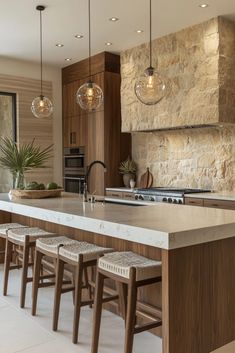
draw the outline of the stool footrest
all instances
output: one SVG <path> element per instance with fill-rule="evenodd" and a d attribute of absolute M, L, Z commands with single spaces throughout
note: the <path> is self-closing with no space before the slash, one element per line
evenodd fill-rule
<path fill-rule="evenodd" d="M 116 300 L 119 298 L 119 295 L 113 295 L 102 299 L 102 303 L 106 303 L 111 301 Z"/>
<path fill-rule="evenodd" d="M 137 334 L 147 330 L 150 330 L 154 328 L 162 326 L 162 321 L 160 320 L 161 321 L 157 321 L 149 323 L 144 324 L 140 326 L 136 326 L 134 330 L 134 333 Z"/>
<path fill-rule="evenodd" d="M 9 269 L 9 270 L 13 270 L 22 268 L 22 265 L 11 265 Z"/>
<path fill-rule="evenodd" d="M 75 289 L 75 286 L 71 285 L 73 286 L 68 286 L 61 289 L 61 293 L 66 293 L 72 291 L 76 290 Z"/>
<path fill-rule="evenodd" d="M 55 282 L 43 282 L 45 283 L 40 283 L 38 284 L 38 288 L 48 287 L 56 285 L 55 284 Z"/>
<path fill-rule="evenodd" d="M 40 276 L 39 280 L 40 279 L 41 280 L 55 278 L 55 275 L 53 274 L 47 274 L 49 275 L 44 275 Z"/>
<path fill-rule="evenodd" d="M 81 306 L 86 306 L 94 304 L 94 300 L 92 299 L 90 300 L 82 301 L 81 304 Z"/>

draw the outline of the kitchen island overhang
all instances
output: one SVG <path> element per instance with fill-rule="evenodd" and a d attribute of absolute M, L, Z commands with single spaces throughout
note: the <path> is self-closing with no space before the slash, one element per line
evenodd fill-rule
<path fill-rule="evenodd" d="M 156 260 L 162 260 L 162 285 L 151 286 L 142 293 L 140 298 L 147 304 L 158 306 L 162 306 L 162 332 L 157 330 L 156 334 L 161 335 L 163 344 L 163 353 L 208 353 L 234 340 L 235 332 L 235 211 L 211 209 L 188 206 L 159 204 L 149 207 L 135 207 L 105 204 L 83 204 L 79 197 L 67 193 L 60 199 L 32 200 L 23 200 L 11 201 L 7 194 L 0 194 L 1 223 L 8 221 L 20 222 L 26 225 L 39 226 L 47 230 L 72 237 L 78 240 L 84 240 L 120 250 L 130 250 Z"/>
<path fill-rule="evenodd" d="M 137 207 L 139 208 L 122 205 L 101 203 L 83 203 L 80 197 L 74 194 L 64 193 L 62 198 L 40 199 L 34 200 L 19 199 L 11 200 L 8 194 L 0 194 L 0 210 L 58 224 L 120 239 L 168 250 L 235 237 L 235 212 L 231 210 L 204 208 L 182 205 L 178 205 L 159 203 L 149 206 Z"/>

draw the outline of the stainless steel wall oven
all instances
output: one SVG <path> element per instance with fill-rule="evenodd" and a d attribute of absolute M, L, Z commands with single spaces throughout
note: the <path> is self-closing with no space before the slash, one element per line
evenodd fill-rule
<path fill-rule="evenodd" d="M 65 148 L 64 151 L 64 188 L 66 192 L 81 193 L 83 192 L 83 187 L 85 179 L 85 148 L 83 147 L 79 147 L 77 148 Z"/>

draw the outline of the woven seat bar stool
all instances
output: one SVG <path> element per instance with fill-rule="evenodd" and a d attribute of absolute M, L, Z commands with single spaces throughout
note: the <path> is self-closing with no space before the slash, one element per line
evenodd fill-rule
<path fill-rule="evenodd" d="M 77 243 L 77 241 L 72 239 L 65 236 L 59 236 L 55 237 L 45 238 L 40 238 L 36 240 L 35 256 L 34 273 L 33 277 L 32 294 L 32 316 L 36 315 L 38 292 L 39 288 L 55 285 L 55 281 L 53 282 L 43 282 L 42 279 L 55 279 L 56 274 L 56 270 L 53 274 L 47 275 L 41 274 L 42 262 L 44 257 L 52 259 L 54 264 L 55 269 L 56 269 L 59 247 L 66 245 L 69 245 Z M 73 273 L 68 270 L 65 274 L 63 284 L 72 284 L 74 289 Z M 88 280 L 86 283 L 86 287 L 88 287 Z M 70 289 L 72 287 L 67 287 L 65 291 L 69 288 Z"/>
<path fill-rule="evenodd" d="M 59 248 L 59 253 L 57 267 L 56 281 L 54 302 L 53 321 L 53 330 L 57 332 L 58 326 L 59 313 L 60 307 L 61 295 L 63 292 L 62 287 L 64 268 L 65 264 L 69 264 L 75 266 L 75 299 L 74 308 L 73 331 L 73 343 L 77 343 L 78 339 L 78 335 L 80 316 L 81 307 L 84 306 L 93 304 L 94 299 L 90 296 L 88 300 L 82 300 L 82 293 L 83 287 L 82 279 L 84 270 L 96 266 L 98 257 L 108 252 L 113 251 L 112 249 L 102 247 L 92 244 L 85 242 L 77 242 L 76 244 L 66 245 Z"/>
<path fill-rule="evenodd" d="M 107 278 L 112 279 L 120 283 L 123 287 L 123 297 L 125 325 L 125 344 L 124 353 L 132 353 L 133 346 L 134 334 L 149 330 L 162 325 L 161 319 L 155 319 L 143 325 L 136 325 L 136 321 L 137 313 L 136 309 L 137 305 L 137 290 L 141 287 L 159 282 L 161 282 L 161 262 L 152 260 L 136 254 L 127 250 L 126 252 L 115 252 L 105 255 L 99 259 L 97 267 L 96 285 L 95 294 L 93 325 L 92 346 L 91 353 L 97 353 L 98 349 L 100 328 L 103 299 L 104 280 Z M 105 302 L 108 302 L 107 298 L 105 298 Z"/>
<path fill-rule="evenodd" d="M 6 296 L 7 294 L 9 274 L 10 271 L 17 267 L 11 264 L 11 260 L 13 252 L 13 246 L 16 245 L 22 247 L 22 257 L 23 255 L 22 264 L 16 268 L 22 268 L 21 288 L 20 295 L 20 307 L 24 309 L 25 303 L 26 289 L 27 283 L 32 282 L 32 277 L 28 277 L 28 270 L 29 266 L 33 266 L 33 262 L 29 262 L 30 256 L 30 252 L 35 248 L 36 240 L 41 237 L 49 237 L 56 236 L 56 234 L 48 232 L 39 228 L 35 227 L 21 227 L 23 228 L 10 229 L 7 231 L 5 256 L 4 267 L 3 295 Z"/>
<path fill-rule="evenodd" d="M 23 225 L 18 223 L 3 223 L 5 224 L 0 224 L 0 238 L 6 239 L 7 235 L 7 231 L 10 229 L 15 229 L 24 227 L 23 228 L 27 227 Z M 1 250 L 0 252 L 0 256 L 1 255 L 5 254 L 5 250 Z"/>

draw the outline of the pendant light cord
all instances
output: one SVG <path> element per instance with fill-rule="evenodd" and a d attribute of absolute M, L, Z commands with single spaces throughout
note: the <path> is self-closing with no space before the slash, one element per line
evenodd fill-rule
<path fill-rule="evenodd" d="M 89 19 L 88 17 L 89 26 L 88 24 L 89 28 L 89 76 L 91 81 L 91 13 L 90 0 L 88 0 L 88 11 L 89 17 L 88 15 Z"/>
<path fill-rule="evenodd" d="M 150 23 L 149 21 L 150 25 L 150 68 L 152 68 L 152 0 L 150 0 L 149 8 L 150 14 L 149 13 L 150 17 Z"/>
<path fill-rule="evenodd" d="M 43 86 L 42 82 L 43 76 L 43 68 L 42 64 L 43 60 L 42 45 L 42 10 L 40 10 L 40 61 L 41 77 L 41 98 L 43 95 Z"/>

